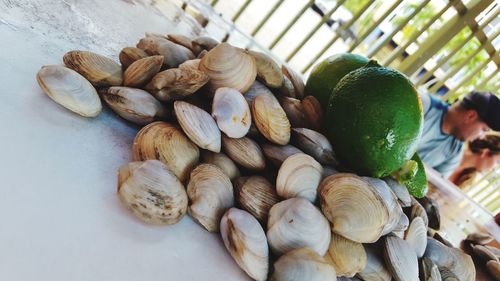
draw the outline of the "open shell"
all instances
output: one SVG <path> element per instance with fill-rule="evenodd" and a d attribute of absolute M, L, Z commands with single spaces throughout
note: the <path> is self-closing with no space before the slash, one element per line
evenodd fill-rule
<path fill-rule="evenodd" d="M 147 92 L 139 89 L 124 87 L 111 87 L 101 93 L 101 96 L 108 106 L 110 106 L 118 115 L 127 120 L 140 125 L 144 125 L 152 122 L 158 118 L 165 118 L 167 115 L 166 109 L 164 109 L 163 105 Z"/>
<path fill-rule="evenodd" d="M 216 121 L 219 129 L 231 138 L 240 138 L 245 136 L 249 131 L 251 124 L 251 113 L 248 105 L 241 93 L 234 89 L 222 87 L 216 90 L 212 105 L 212 115 Z"/>
<path fill-rule="evenodd" d="M 289 120 L 287 118 L 286 114 L 283 109 L 275 98 L 271 98 L 267 96 L 257 96 L 253 102 L 252 107 L 252 116 L 256 126 L 259 131 L 265 138 L 274 143 L 282 145 L 288 144 L 291 132 Z"/>
<path fill-rule="evenodd" d="M 206 84 L 209 78 L 205 73 L 195 69 L 184 67 L 186 68 L 178 68 L 165 70 L 155 75 L 152 79 L 144 88 L 160 100 L 166 102 L 184 98 L 193 94 Z"/>
<path fill-rule="evenodd" d="M 230 208 L 223 216 L 220 223 L 220 231 L 224 245 L 238 265 L 253 279 L 263 281 L 267 280 L 268 271 L 269 255 L 268 246 L 265 233 L 258 221 L 250 214 L 242 210 L 234 208 Z"/>
<path fill-rule="evenodd" d="M 328 252 L 325 256 L 326 261 L 332 264 L 336 271 L 338 276 L 352 277 L 357 273 L 361 271 L 365 268 L 367 261 L 367 257 L 365 249 L 361 243 L 354 242 L 332 232 L 331 240 L 329 246 Z"/>
<path fill-rule="evenodd" d="M 222 140 L 223 147 L 225 152 L 233 161 L 247 169 L 260 171 L 264 169 L 266 165 L 264 156 L 261 149 L 257 143 L 251 139 L 246 137 L 241 138 L 237 139 L 227 137 L 223 135 Z"/>
<path fill-rule="evenodd" d="M 271 249 L 275 254 L 280 255 L 292 250 L 304 247 L 307 247 L 319 254 L 324 255 L 328 249 L 331 236 L 330 228 L 327 220 L 314 205 L 304 198 L 291 198 L 276 204 L 272 207 L 269 213 L 267 233 L 268 242 Z"/>
<path fill-rule="evenodd" d="M 242 208 L 250 213 L 262 223 L 266 224 L 269 211 L 271 207 L 280 201 L 280 200 L 276 193 L 272 184 L 262 176 L 252 176 L 250 177 L 239 178 L 236 184 L 236 199 Z"/>
<path fill-rule="evenodd" d="M 317 189 L 322 177 L 323 168 L 317 161 L 307 154 L 300 153 L 291 156 L 286 159 L 280 167 L 276 181 L 276 190 L 278 195 L 284 198 L 302 197 L 314 203 L 316 201 L 317 193 Z"/>
<path fill-rule="evenodd" d="M 163 56 L 152 56 L 150 57 L 142 58 L 132 63 L 125 71 L 123 75 L 123 85 L 129 87 L 141 88 L 145 85 L 159 72 L 161 67 L 163 63 Z"/>
<path fill-rule="evenodd" d="M 418 258 L 421 258 L 424 254 L 427 243 L 427 229 L 421 217 L 415 217 L 412 221 L 407 231 L 405 236 L 405 240 L 409 243 L 414 250 Z"/>
<path fill-rule="evenodd" d="M 334 268 L 324 260 L 324 258 L 308 248 L 301 248 L 289 252 L 279 258 L 274 265 L 274 271 L 270 281 L 299 281 L 303 280 L 312 281 L 336 280 L 336 273 Z"/>
<path fill-rule="evenodd" d="M 388 268 L 392 274 L 393 278 L 397 281 L 419 281 L 418 260 L 414 250 L 408 244 L 405 240 L 395 236 L 386 236 L 383 242 L 384 246 L 384 258 L 386 262 Z"/>
<path fill-rule="evenodd" d="M 66 67 L 55 65 L 51 65 L 47 66 L 43 66 L 37 74 L 37 79 L 38 83 L 44 92 L 54 101 L 64 107 L 84 117 L 95 117 L 101 112 L 102 108 L 101 102 L 95 88 L 82 76 L 78 73 Z"/>
<path fill-rule="evenodd" d="M 200 61 L 199 69 L 207 74 L 210 78 L 209 84 L 212 92 L 221 87 L 226 87 L 233 88 L 242 93 L 247 91 L 255 80 L 257 72 L 255 61 L 252 56 L 249 55 L 240 49 L 234 47 L 227 43 L 221 43 L 209 51 Z"/>
<path fill-rule="evenodd" d="M 178 121 L 183 130 L 189 138 L 201 148 L 216 152 L 220 152 L 221 146 L 221 134 L 214 119 L 205 111 L 200 108 L 186 102 L 180 101 L 176 101 L 174 104 L 175 113 Z"/>
<path fill-rule="evenodd" d="M 160 55 L 164 56 L 164 65 L 169 68 L 173 68 L 177 67 L 182 63 L 188 60 L 195 58 L 194 54 L 188 49 L 183 46 L 174 43 L 168 40 L 164 37 L 148 34 L 147 34 L 145 38 L 141 39 L 137 45 L 137 47 L 143 50 L 150 55 Z"/>
<path fill-rule="evenodd" d="M 119 55 L 119 59 L 121 63 L 124 70 L 129 67 L 132 63 L 140 59 L 148 57 L 147 53 L 141 49 L 134 47 L 127 47 L 123 49 L 122 49 Z"/>
<path fill-rule="evenodd" d="M 279 66 L 271 57 L 264 53 L 253 51 L 249 51 L 249 54 L 253 56 L 256 62 L 257 70 L 257 76 L 269 87 L 274 88 L 278 88 L 282 86 L 283 82 L 283 74 Z"/>
<path fill-rule="evenodd" d="M 202 161 L 208 164 L 212 164 L 220 168 L 230 179 L 232 181 L 236 180 L 240 176 L 240 172 L 234 162 L 226 155 L 222 153 L 215 153 L 210 151 L 204 150 L 202 153 Z"/>
<path fill-rule="evenodd" d="M 165 225 L 177 223 L 185 215 L 188 202 L 186 193 L 184 187 L 173 173 L 162 163 L 156 160 L 150 160 L 142 162 L 132 162 L 119 168 L 118 183 L 118 195 L 121 200 L 138 218 L 147 223 Z"/>
<path fill-rule="evenodd" d="M 169 123 L 159 121 L 150 124 L 141 129 L 135 137 L 132 149 L 133 151 L 133 160 L 138 161 L 156 159 L 162 162 L 183 182 L 188 178 L 189 174 L 193 168 L 198 162 L 199 158 L 199 150 L 197 146 L 187 138 L 187 137 L 181 130 Z"/>
<path fill-rule="evenodd" d="M 366 253 L 367 259 L 366 266 L 358 274 L 363 280 L 378 281 L 390 281 L 392 278 L 391 274 L 387 269 L 380 250 L 373 245 L 365 244 L 364 246 Z"/>
<path fill-rule="evenodd" d="M 65 65 L 79 73 L 95 86 L 99 87 L 104 86 L 117 86 L 121 85 L 123 80 L 122 75 L 122 69 L 120 65 L 113 60 L 98 54 L 86 51 L 70 51 L 64 55 L 63 60 Z"/>
<path fill-rule="evenodd" d="M 193 219 L 210 232 L 215 232 L 219 231 L 219 223 L 226 210 L 234 205 L 233 191 L 233 187 L 230 180 L 224 172 L 215 165 L 207 164 L 199 164 L 191 173 L 190 179 L 187 188 L 187 194 L 190 200 L 188 212 Z"/>
<path fill-rule="evenodd" d="M 294 146 L 290 145 L 284 145 L 284 146 L 266 143 L 265 143 L 263 144 L 262 145 L 262 149 L 264 154 L 267 159 L 273 163 L 276 167 L 280 167 L 285 160 L 289 157 L 296 154 L 300 153 L 304 153 L 302 151 Z"/>
<path fill-rule="evenodd" d="M 372 184 L 357 175 L 344 173 L 339 173 L 326 178 L 320 183 L 319 190 L 319 194 L 322 211 L 327 218 L 332 224 L 332 231 L 354 241 L 362 243 L 371 243 L 377 241 L 380 236 L 384 233 L 385 227 L 389 222 L 389 210 L 383 198 Z"/>
<path fill-rule="evenodd" d="M 471 257 L 458 249 L 446 246 L 440 242 L 432 238 L 428 237 L 426 250 L 423 256 L 432 260 L 440 269 L 445 268 L 455 275 L 460 277 L 460 281 L 474 281 L 476 276 L 475 267 Z M 440 275 L 443 275 L 442 271 Z"/>
<path fill-rule="evenodd" d="M 320 163 L 326 165 L 335 165 L 337 164 L 331 144 L 325 136 L 315 131 L 305 128 L 292 128 L 292 143 L 300 149 L 306 153 L 310 155 Z"/>
<path fill-rule="evenodd" d="M 282 65 L 282 71 L 285 76 L 290 80 L 293 86 L 295 93 L 295 97 L 299 99 L 305 98 L 304 97 L 304 91 L 305 85 L 301 76 L 291 68 L 285 65 Z"/>

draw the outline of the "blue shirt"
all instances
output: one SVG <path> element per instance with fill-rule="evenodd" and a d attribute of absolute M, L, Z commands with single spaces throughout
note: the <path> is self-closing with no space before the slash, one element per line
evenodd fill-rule
<path fill-rule="evenodd" d="M 449 105 L 433 96 L 426 94 L 420 94 L 422 102 L 424 114 L 424 127 L 417 151 L 422 161 L 442 174 L 446 179 L 457 168 L 461 160 L 463 152 L 463 142 L 456 138 L 443 132 L 442 129 L 442 125 L 444 117 L 448 110 Z"/>

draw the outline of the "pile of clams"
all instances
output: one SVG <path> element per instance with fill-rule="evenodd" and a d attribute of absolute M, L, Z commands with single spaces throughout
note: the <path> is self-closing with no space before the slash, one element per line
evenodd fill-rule
<path fill-rule="evenodd" d="M 89 51 L 71 51 L 64 55 L 64 65 L 43 66 L 37 76 L 38 84 L 48 96 L 65 108 L 86 117 L 95 117 L 101 112 L 103 102 L 121 118 L 140 126 L 131 148 L 134 162 L 124 164 L 118 171 L 118 197 L 137 218 L 147 224 L 171 225 L 179 222 L 187 214 L 206 231 L 219 233 L 225 247 L 237 265 L 253 280 L 349 280 L 384 281 L 475 280 L 475 270 L 471 258 L 459 250 L 428 237 L 428 228 L 439 229 L 439 215 L 436 206 L 425 208 L 408 193 L 407 189 L 392 178 L 379 179 L 363 177 L 346 171 L 337 160 L 331 144 L 321 131 L 324 113 L 317 99 L 305 91 L 303 77 L 287 66 L 280 66 L 266 53 L 242 49 L 205 36 L 196 38 L 172 35 L 148 34 L 133 47 L 126 47 L 119 54 L 119 63 L 112 59 Z M 498 256 L 490 253 L 492 272 L 498 272 Z M 488 256 L 484 249 L 476 250 Z"/>

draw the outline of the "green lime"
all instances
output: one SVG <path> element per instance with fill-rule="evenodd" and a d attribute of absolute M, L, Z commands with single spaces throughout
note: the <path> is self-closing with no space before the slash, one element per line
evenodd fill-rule
<path fill-rule="evenodd" d="M 375 177 L 383 177 L 400 168 L 415 153 L 423 122 L 422 105 L 419 97 L 414 87 L 406 76 L 395 70 L 378 65 L 375 61 L 371 61 L 363 67 L 355 70 L 343 77 L 334 89 L 330 98 L 326 114 L 325 127 L 326 134 L 333 146 L 335 152 L 342 164 L 360 174 Z"/>

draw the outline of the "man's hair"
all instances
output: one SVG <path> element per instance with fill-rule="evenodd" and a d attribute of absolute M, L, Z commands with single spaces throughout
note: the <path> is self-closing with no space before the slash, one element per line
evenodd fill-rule
<path fill-rule="evenodd" d="M 472 152 L 478 154 L 484 149 L 488 149 L 492 154 L 496 154 L 500 153 L 500 136 L 498 135 L 490 134 L 480 139 L 477 139 L 469 143 L 469 147 Z"/>

